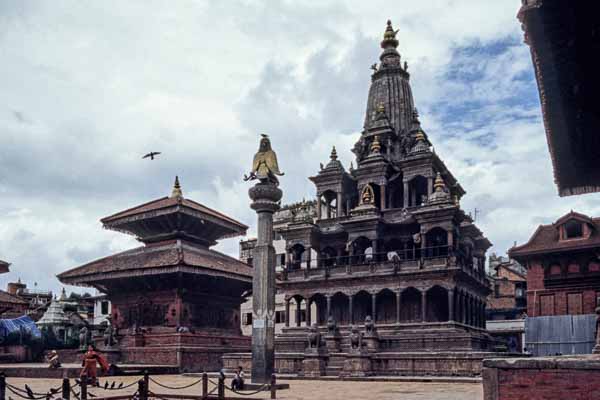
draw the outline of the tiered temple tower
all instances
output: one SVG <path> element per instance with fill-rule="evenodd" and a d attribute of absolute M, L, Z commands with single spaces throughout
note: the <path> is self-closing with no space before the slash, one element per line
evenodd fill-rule
<path fill-rule="evenodd" d="M 380 63 L 373 66 L 363 131 L 353 149 L 356 159 L 356 168 L 345 169 L 333 148 L 329 162 L 314 176 L 309 178 L 316 186 L 317 205 L 315 219 L 292 222 L 275 229 L 286 241 L 287 265 L 279 283 L 279 292 L 285 295 L 287 326 L 276 339 L 277 365 L 280 371 L 301 372 L 308 327 L 315 322 L 323 330 L 334 322 L 340 345 L 328 345 L 326 374 L 339 374 L 349 348 L 348 335 L 352 325 L 364 326 L 366 320 L 373 320 L 379 336 L 377 350 L 372 349 L 372 373 L 409 374 L 469 374 L 478 372 L 482 355 L 473 355 L 491 349 L 490 338 L 485 329 L 485 306 L 490 287 L 484 271 L 485 253 L 491 244 L 460 207 L 460 199 L 466 193 L 440 158 L 431 149 L 431 143 L 421 126 L 412 95 L 407 67 L 397 50 L 396 32 L 389 20 L 381 45 Z"/>
<path fill-rule="evenodd" d="M 244 235 L 248 227 L 231 218 L 194 201 L 184 198 L 177 178 L 171 196 L 161 198 L 101 219 L 105 228 L 133 235 L 145 245 L 140 247 L 91 262 L 58 275 L 59 280 L 66 284 L 93 287 L 106 294 L 112 305 L 112 322 L 117 331 L 118 344 L 116 348 L 121 354 L 120 362 L 177 366 L 182 371 L 218 370 L 221 366 L 221 356 L 225 352 L 250 350 L 250 339 L 241 335 L 239 312 L 243 294 L 251 289 L 252 269 L 249 265 L 211 249 L 219 239 Z"/>

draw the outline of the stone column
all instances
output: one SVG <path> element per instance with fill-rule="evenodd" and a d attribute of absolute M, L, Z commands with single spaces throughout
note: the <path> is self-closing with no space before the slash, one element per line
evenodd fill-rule
<path fill-rule="evenodd" d="M 426 314 L 427 308 L 427 299 L 426 292 L 424 289 L 422 292 L 422 321 L 425 322 L 426 322 L 427 318 Z"/>
<path fill-rule="evenodd" d="M 433 192 L 433 176 L 432 178 L 431 176 L 427 178 L 428 192 L 428 196 L 430 196 Z"/>
<path fill-rule="evenodd" d="M 285 301 L 285 326 L 288 327 L 289 327 L 290 317 L 290 298 L 286 298 Z"/>
<path fill-rule="evenodd" d="M 386 209 L 386 185 L 381 185 L 380 188 L 380 210 L 382 210 L 382 211 Z"/>
<path fill-rule="evenodd" d="M 255 210 L 258 216 L 257 243 L 253 251 L 253 318 L 252 341 L 252 381 L 258 383 L 269 383 L 274 370 L 274 339 L 275 317 L 275 250 L 273 246 L 273 213 L 279 209 L 278 201 L 282 198 L 283 192 L 273 183 L 261 182 L 249 189 L 249 196 L 253 201 L 250 207 Z"/>
<path fill-rule="evenodd" d="M 317 218 L 318 220 L 322 219 L 321 201 L 321 197 L 319 194 L 317 197 L 316 209 L 317 207 Z"/>
<path fill-rule="evenodd" d="M 408 208 L 409 204 L 409 186 L 408 182 L 404 181 L 403 184 L 404 188 L 403 197 L 403 206 L 404 208 Z"/>
<path fill-rule="evenodd" d="M 305 250 L 306 269 L 310 269 L 311 267 L 311 255 L 312 251 L 310 250 L 312 249 L 311 247 L 307 247 Z"/>
<path fill-rule="evenodd" d="M 454 321 L 454 290 L 449 288 L 448 293 L 448 320 L 450 321 Z"/>
<path fill-rule="evenodd" d="M 306 306 L 306 320 L 305 325 L 308 327 L 312 326 L 311 325 L 311 313 L 310 300 L 308 299 L 305 300 Z"/>
<path fill-rule="evenodd" d="M 354 295 L 349 295 L 349 321 L 350 325 L 354 324 L 353 304 Z"/>
<path fill-rule="evenodd" d="M 301 306 L 302 300 L 298 300 L 298 298 L 296 298 L 296 304 L 295 319 L 296 327 L 300 327 L 301 325 Z"/>
<path fill-rule="evenodd" d="M 483 304 L 483 322 L 482 327 L 483 329 L 487 329 L 486 309 L 487 307 L 487 306 L 485 302 Z"/>
<path fill-rule="evenodd" d="M 327 294 L 329 295 L 326 295 L 326 309 L 327 313 L 326 318 L 327 320 L 331 314 L 331 295 Z"/>
<path fill-rule="evenodd" d="M 338 191 L 337 196 L 336 204 L 337 210 L 337 217 L 339 218 L 343 216 L 343 206 L 342 193 Z"/>
<path fill-rule="evenodd" d="M 401 289 L 398 289 L 397 293 L 396 291 L 396 323 L 400 323 L 401 317 Z"/>
<path fill-rule="evenodd" d="M 377 321 L 376 314 L 376 293 L 373 293 L 371 294 L 372 298 L 372 309 L 371 311 L 372 315 L 372 319 L 374 323 Z"/>

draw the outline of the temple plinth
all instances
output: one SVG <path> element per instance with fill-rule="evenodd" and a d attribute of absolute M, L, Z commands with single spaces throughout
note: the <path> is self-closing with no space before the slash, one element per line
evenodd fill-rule
<path fill-rule="evenodd" d="M 245 234 L 247 226 L 199 203 L 185 198 L 177 178 L 171 195 L 118 213 L 101 220 L 104 228 L 134 235 L 143 246 L 91 262 L 58 275 L 59 280 L 66 284 L 93 287 L 106 294 L 112 305 L 112 319 L 118 346 L 122 353 L 121 362 L 132 363 L 177 365 L 181 371 L 217 370 L 222 367 L 221 357 L 225 352 L 250 350 L 250 339 L 241 335 L 239 308 L 242 301 L 242 294 L 251 288 L 252 268 L 246 264 L 209 248 L 221 239 Z"/>

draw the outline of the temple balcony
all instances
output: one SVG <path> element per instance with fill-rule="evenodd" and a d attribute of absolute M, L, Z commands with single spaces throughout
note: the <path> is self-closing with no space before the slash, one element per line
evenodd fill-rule
<path fill-rule="evenodd" d="M 283 280 L 292 282 L 320 280 L 334 278 L 341 278 L 355 276 L 389 275 L 451 269 L 460 269 L 479 281 L 485 280 L 485 276 L 474 268 L 472 261 L 460 252 L 448 246 L 435 246 L 433 247 L 426 247 L 366 254 L 320 258 L 315 260 L 291 262 L 286 264 L 286 267 L 281 276 Z"/>

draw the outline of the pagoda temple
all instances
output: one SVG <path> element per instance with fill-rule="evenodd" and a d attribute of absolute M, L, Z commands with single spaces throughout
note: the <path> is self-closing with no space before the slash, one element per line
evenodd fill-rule
<path fill-rule="evenodd" d="M 248 265 L 210 248 L 220 239 L 233 237 L 246 234 L 247 226 L 225 215 L 184 197 L 177 177 L 171 196 L 158 199 L 118 213 L 100 220 L 105 228 L 136 236 L 143 246 L 91 262 L 59 274 L 58 279 L 65 284 L 93 287 L 106 294 L 112 305 L 111 318 L 117 341 L 116 351 L 120 351 L 120 362 L 150 364 L 177 365 L 181 371 L 218 370 L 221 366 L 221 357 L 224 352 L 250 350 L 250 339 L 241 335 L 239 311 L 243 293 L 252 288 L 252 268 Z"/>
<path fill-rule="evenodd" d="M 472 375 L 480 372 L 482 359 L 493 354 L 494 343 L 485 328 L 486 299 L 491 290 L 484 268 L 486 250 L 492 245 L 459 205 L 465 191 L 443 161 L 432 149 L 431 142 L 422 127 L 414 105 L 407 64 L 401 62 L 395 30 L 389 20 L 381 44 L 380 62 L 373 66 L 363 129 L 352 151 L 356 157 L 356 167 L 344 168 L 334 146 L 329 161 L 310 179 L 316 186 L 316 215 L 308 219 L 301 211 L 282 207 L 293 219 L 274 214 L 274 230 L 285 241 L 286 263 L 279 284 L 279 293 L 284 296 L 286 325 L 276 339 L 277 368 L 279 372 L 303 374 L 307 376 L 336 375 Z M 248 355 L 225 355 L 226 365 L 231 366 L 249 360 Z M 369 343 L 365 354 L 352 338 L 360 333 Z M 327 351 L 320 351 L 315 328 L 323 335 Z M 307 350 L 307 343 L 312 340 L 312 352 Z"/>

